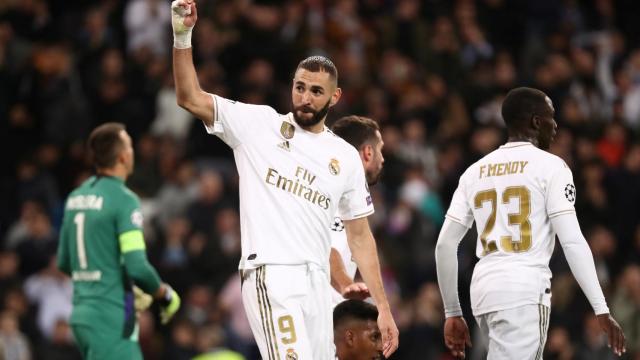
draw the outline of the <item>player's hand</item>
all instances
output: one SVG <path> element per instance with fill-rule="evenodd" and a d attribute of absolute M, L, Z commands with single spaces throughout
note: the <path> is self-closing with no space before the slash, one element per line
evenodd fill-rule
<path fill-rule="evenodd" d="M 153 300 L 152 296 L 146 293 L 136 286 L 134 284 L 133 288 L 134 300 L 134 307 L 137 312 L 141 312 L 147 309 L 152 304 Z"/>
<path fill-rule="evenodd" d="M 197 10 L 195 0 L 176 0 L 171 3 L 172 25 L 174 34 L 178 35 L 187 33 L 194 27 L 197 20 Z"/>
<path fill-rule="evenodd" d="M 162 324 L 167 324 L 175 314 L 178 310 L 180 308 L 181 300 L 178 294 L 169 285 L 163 285 L 166 287 L 164 297 L 159 301 L 160 309 L 160 316 Z"/>
<path fill-rule="evenodd" d="M 602 331 L 606 333 L 608 337 L 608 346 L 616 355 L 620 356 L 624 353 L 626 353 L 626 342 L 624 334 L 622 329 L 613 317 L 609 314 L 596 315 Z"/>
<path fill-rule="evenodd" d="M 399 345 L 399 331 L 392 316 L 390 309 L 387 307 L 381 309 L 378 307 L 379 313 L 377 322 L 380 331 L 382 335 L 383 351 L 383 355 L 387 358 L 393 354 L 397 349 Z"/>
<path fill-rule="evenodd" d="M 368 288 L 365 283 L 359 282 L 354 282 L 343 288 L 340 294 L 346 299 L 363 300 L 371 296 Z"/>
<path fill-rule="evenodd" d="M 463 317 L 459 316 L 457 317 L 450 317 L 446 319 L 444 329 L 444 336 L 445 344 L 453 356 L 460 359 L 465 359 L 465 345 L 470 347 L 472 346 L 468 327 Z"/>

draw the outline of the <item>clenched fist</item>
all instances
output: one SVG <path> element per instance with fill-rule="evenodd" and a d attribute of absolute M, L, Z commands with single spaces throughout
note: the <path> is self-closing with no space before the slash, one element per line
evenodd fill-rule
<path fill-rule="evenodd" d="M 178 49 L 191 48 L 191 38 L 192 30 L 197 20 L 197 10 L 195 0 L 176 0 L 171 3 L 172 24 L 174 36 L 174 47 Z"/>

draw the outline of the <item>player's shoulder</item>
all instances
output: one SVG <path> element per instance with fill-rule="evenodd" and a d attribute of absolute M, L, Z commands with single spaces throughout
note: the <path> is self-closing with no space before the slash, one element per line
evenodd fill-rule
<path fill-rule="evenodd" d="M 250 109 L 264 114 L 266 116 L 280 117 L 284 115 L 278 113 L 274 108 L 268 105 L 260 104 L 254 104 L 246 103 L 236 100 L 226 98 L 219 95 L 213 94 L 214 101 L 218 104 L 233 105 L 237 105 L 238 108 Z"/>
<path fill-rule="evenodd" d="M 328 143 L 327 149 L 331 149 L 336 152 L 336 155 L 344 158 L 357 164 L 361 164 L 360 156 L 358 150 L 353 146 L 345 140 L 337 135 L 327 128 L 325 132 L 325 139 Z"/>
<path fill-rule="evenodd" d="M 124 182 L 118 179 L 110 178 L 106 178 L 101 182 L 102 190 L 105 195 L 114 200 L 109 202 L 115 206 L 121 206 L 121 205 L 134 203 L 135 204 L 139 204 L 140 201 L 138 195 L 128 188 Z"/>
<path fill-rule="evenodd" d="M 561 157 L 544 150 L 538 148 L 533 146 L 526 150 L 531 152 L 534 164 L 542 173 L 551 174 L 555 173 L 556 171 L 563 170 L 571 171 L 570 168 L 565 161 Z"/>
<path fill-rule="evenodd" d="M 325 141 L 329 142 L 338 150 L 345 153 L 352 154 L 354 153 L 357 154 L 358 150 L 344 139 L 337 135 L 329 128 L 325 128 L 325 135 L 324 137 Z"/>
<path fill-rule="evenodd" d="M 137 194 L 127 187 L 126 185 L 122 184 L 120 191 L 122 197 L 125 199 L 130 202 L 138 203 L 141 201 L 140 200 Z"/>

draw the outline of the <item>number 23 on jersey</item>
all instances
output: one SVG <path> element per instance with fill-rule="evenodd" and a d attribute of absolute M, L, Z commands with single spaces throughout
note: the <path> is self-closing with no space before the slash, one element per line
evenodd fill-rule
<path fill-rule="evenodd" d="M 489 239 L 495 225 L 496 218 L 502 211 L 506 211 L 506 205 L 510 203 L 512 199 L 517 198 L 519 203 L 519 213 L 507 213 L 509 225 L 519 225 L 520 233 L 519 239 L 515 239 L 510 235 L 504 235 L 500 236 L 500 246 L 503 251 L 510 253 L 526 252 L 531 248 L 532 242 L 531 225 L 529 221 L 529 216 L 531 212 L 530 201 L 530 192 L 528 188 L 524 186 L 515 186 L 513 187 L 507 187 L 501 194 L 501 204 L 504 206 L 498 206 L 498 194 L 495 188 L 477 192 L 474 198 L 474 207 L 477 209 L 483 208 L 488 202 L 491 207 L 491 211 L 489 216 L 480 235 L 480 238 L 483 249 L 483 256 L 499 250 L 494 239 Z"/>

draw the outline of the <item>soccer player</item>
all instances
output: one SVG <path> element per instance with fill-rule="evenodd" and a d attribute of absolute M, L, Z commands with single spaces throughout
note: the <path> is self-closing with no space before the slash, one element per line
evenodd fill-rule
<path fill-rule="evenodd" d="M 373 211 L 362 165 L 356 149 L 329 131 L 324 124 L 329 108 L 339 102 L 341 91 L 337 85 L 338 73 L 332 62 L 325 57 L 315 56 L 301 61 L 295 72 L 291 92 L 293 111 L 285 115 L 278 114 L 272 107 L 244 104 L 207 93 L 200 89 L 193 64 L 191 48 L 191 31 L 197 20 L 196 3 L 190 0 L 176 0 L 172 4 L 174 38 L 173 65 L 178 104 L 203 121 L 208 132 L 217 136 L 232 148 L 240 177 L 240 208 L 242 243 L 242 254 L 239 267 L 243 275 L 242 295 L 244 307 L 263 359 L 330 359 L 334 356 L 331 320 L 331 292 L 328 272 L 331 241 L 329 225 L 337 212 L 343 221 L 356 262 L 380 313 L 378 323 L 383 334 L 385 355 L 391 355 L 398 346 L 398 332 L 384 292 L 375 244 L 367 218 Z"/>
<path fill-rule="evenodd" d="M 382 348 L 381 334 L 376 322 L 378 315 L 376 307 L 366 302 L 359 300 L 351 299 L 342 302 L 335 307 L 333 313 L 334 335 L 334 339 L 336 347 L 336 358 L 339 360 L 359 360 L 384 359 Z"/>
<path fill-rule="evenodd" d="M 325 360 L 334 358 L 331 308 L 331 292 L 328 272 L 330 248 L 330 224 L 337 212 L 343 221 L 353 255 L 379 311 L 378 324 L 382 333 L 385 356 L 391 355 L 398 346 L 398 332 L 383 289 L 376 247 L 367 219 L 373 211 L 362 165 L 356 149 L 329 131 L 324 124 L 329 108 L 338 102 L 342 91 L 337 85 L 338 73 L 330 59 L 318 56 L 308 58 L 300 62 L 295 72 L 291 91 L 293 111 L 285 115 L 278 114 L 272 107 L 244 104 L 205 92 L 199 86 L 192 59 L 191 33 L 197 19 L 196 3 L 191 0 L 177 0 L 172 3 L 172 22 L 174 33 L 173 66 L 178 104 L 203 121 L 206 131 L 217 136 L 232 148 L 240 177 L 241 257 L 239 266 L 243 280 L 242 292 L 243 302 L 254 336 L 264 359 L 304 359 Z"/>
<path fill-rule="evenodd" d="M 138 330 L 134 305 L 136 295 L 133 290 L 135 284 L 146 293 L 154 295 L 161 308 L 161 321 L 166 324 L 180 306 L 180 296 L 168 285 L 162 283 L 157 273 L 147 260 L 142 229 L 143 220 L 138 197 L 126 187 L 124 182 L 133 170 L 134 157 L 131 139 L 121 123 L 106 123 L 94 129 L 89 138 L 88 147 L 97 173 L 72 191 L 66 202 L 57 255 L 58 268 L 72 277 L 74 286 L 72 311 L 70 323 L 75 339 L 85 359 L 143 359 L 137 340 Z"/>
<path fill-rule="evenodd" d="M 384 161 L 382 150 L 384 144 L 377 123 L 369 118 L 357 116 L 346 116 L 335 122 L 330 130 L 357 149 L 365 171 L 365 175 L 368 186 L 375 185 L 380 177 Z M 340 217 L 336 216 L 331 226 L 332 234 L 330 259 L 331 279 L 334 290 L 332 298 L 334 306 L 348 298 L 353 299 L 365 299 L 369 294 L 365 284 L 353 281 L 357 270 L 357 265 L 353 260 L 344 229 L 344 225 Z"/>
<path fill-rule="evenodd" d="M 557 125 L 554 119 L 555 110 L 551 101 L 543 92 L 530 88 L 516 88 L 508 93 L 502 105 L 502 115 L 508 131 L 508 142 L 469 167 L 461 177 L 447 213 L 436 247 L 437 274 L 446 314 L 444 336 L 446 345 L 454 356 L 464 359 L 465 345 L 470 345 L 468 329 L 463 317 L 457 293 L 458 279 L 457 247 L 475 218 L 478 234 L 476 253 L 480 259 L 474 269 L 470 290 L 472 310 L 478 324 L 488 343 L 488 359 L 542 359 L 549 321 L 551 290 L 551 274 L 548 264 L 553 251 L 557 234 L 572 272 L 591 305 L 614 353 L 620 356 L 625 350 L 625 340 L 621 328 L 611 316 L 597 278 L 592 254 L 581 232 L 574 208 L 576 193 L 571 171 L 562 159 L 545 151 L 555 136 Z"/>

